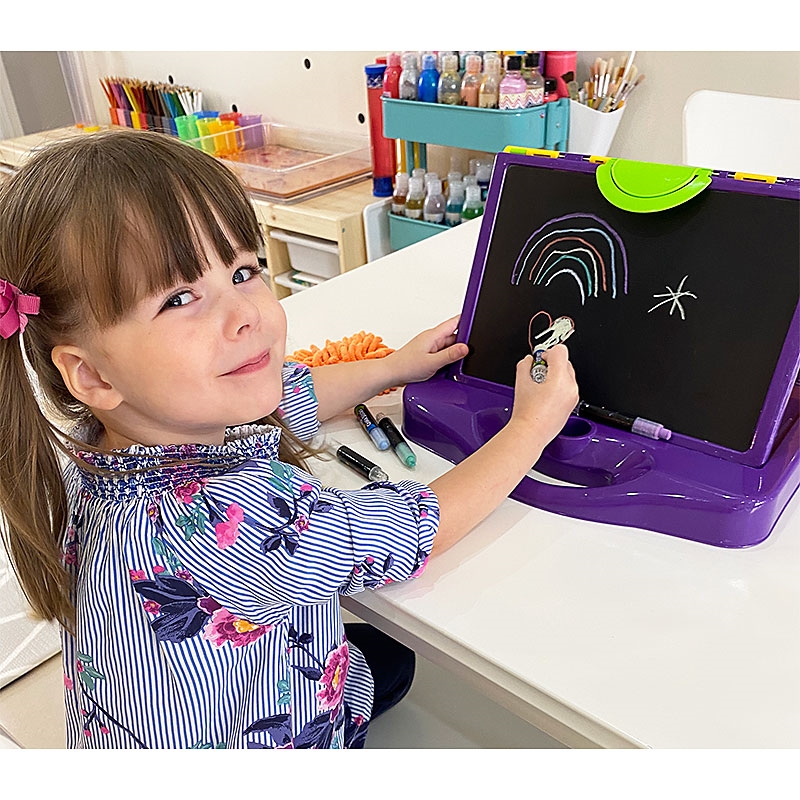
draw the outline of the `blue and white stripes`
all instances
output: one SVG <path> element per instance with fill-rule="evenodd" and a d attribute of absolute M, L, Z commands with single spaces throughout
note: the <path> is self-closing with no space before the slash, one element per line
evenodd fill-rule
<path fill-rule="evenodd" d="M 409 578 L 424 566 L 438 523 L 438 502 L 430 488 L 412 481 L 376 484 L 351 492 L 323 488 L 309 473 L 277 460 L 278 432 L 273 428 L 250 426 L 230 430 L 227 444 L 218 446 L 132 448 L 110 457 L 85 457 L 117 475 L 97 476 L 70 464 L 65 473 L 73 520 L 64 542 L 77 577 L 77 636 L 63 635 L 68 747 L 346 747 L 354 725 L 363 731 L 372 707 L 372 678 L 361 654 L 345 643 L 338 595 Z M 294 365 L 284 368 L 284 419 L 294 432 L 307 438 L 317 432 L 316 404 L 309 370 Z M 130 474 L 142 455 L 152 461 L 183 456 L 182 466 Z"/>

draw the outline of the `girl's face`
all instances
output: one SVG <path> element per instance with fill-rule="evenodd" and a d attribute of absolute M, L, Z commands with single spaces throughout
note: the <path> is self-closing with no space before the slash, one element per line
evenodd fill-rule
<path fill-rule="evenodd" d="M 252 422 L 276 410 L 282 396 L 281 369 L 285 353 L 286 321 L 284 311 L 259 274 L 262 270 L 254 253 L 239 251 L 233 264 L 227 267 L 211 247 L 205 247 L 210 267 L 195 283 L 176 286 L 156 296 L 145 298 L 120 322 L 96 334 L 85 349 L 101 380 L 117 393 L 107 409 L 92 409 L 105 428 L 104 447 L 120 449 L 134 443 L 146 444 L 223 443 L 226 426 Z"/>

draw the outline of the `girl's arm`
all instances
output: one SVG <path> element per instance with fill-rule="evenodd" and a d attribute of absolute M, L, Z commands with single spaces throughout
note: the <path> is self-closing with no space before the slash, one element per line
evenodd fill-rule
<path fill-rule="evenodd" d="M 322 422 L 343 412 L 391 387 L 428 379 L 439 369 L 466 356 L 469 348 L 464 342 L 457 345 L 455 333 L 459 318 L 455 316 L 432 329 L 426 330 L 390 355 L 383 358 L 321 366 L 310 369 L 314 382 L 314 390 L 319 403 L 318 418 Z"/>
<path fill-rule="evenodd" d="M 578 401 L 578 389 L 566 346 L 558 345 L 543 354 L 548 366 L 546 381 L 538 385 L 531 378 L 532 355 L 526 356 L 517 366 L 513 412 L 509 422 L 481 448 L 430 484 L 439 501 L 440 521 L 432 552 L 436 555 L 454 544 L 486 517 L 506 498 L 537 461 L 546 445 L 560 432 Z"/>

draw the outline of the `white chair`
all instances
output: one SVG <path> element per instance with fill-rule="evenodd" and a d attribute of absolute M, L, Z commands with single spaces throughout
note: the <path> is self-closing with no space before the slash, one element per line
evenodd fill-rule
<path fill-rule="evenodd" d="M 692 166 L 784 177 L 800 178 L 800 100 L 705 90 L 701 90 L 692 94 L 686 101 L 683 112 L 683 163 Z"/>

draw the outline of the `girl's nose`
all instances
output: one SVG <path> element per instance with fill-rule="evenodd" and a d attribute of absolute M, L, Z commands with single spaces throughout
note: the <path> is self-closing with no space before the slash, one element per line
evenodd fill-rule
<path fill-rule="evenodd" d="M 230 295 L 226 310 L 225 327 L 226 335 L 232 338 L 236 338 L 250 329 L 257 328 L 260 321 L 260 311 L 256 302 L 245 294 L 234 290 Z"/>

